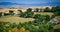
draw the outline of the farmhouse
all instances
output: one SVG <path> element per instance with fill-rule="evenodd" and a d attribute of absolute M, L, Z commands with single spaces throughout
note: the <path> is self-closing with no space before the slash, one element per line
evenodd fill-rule
<path fill-rule="evenodd" d="M 60 16 L 58 16 L 49 21 L 52 23 L 56 23 L 54 24 L 60 23 Z"/>

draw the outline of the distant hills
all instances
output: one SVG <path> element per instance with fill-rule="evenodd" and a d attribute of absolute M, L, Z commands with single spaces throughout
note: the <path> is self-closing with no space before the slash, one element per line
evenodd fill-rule
<path fill-rule="evenodd" d="M 60 2 L 50 2 L 46 3 L 34 4 L 21 4 L 17 3 L 7 2 L 0 2 L 0 7 L 4 7 L 2 6 L 6 7 L 13 6 L 60 6 Z"/>
<path fill-rule="evenodd" d="M 9 2 L 0 2 L 0 5 L 23 5 L 21 4 Z"/>

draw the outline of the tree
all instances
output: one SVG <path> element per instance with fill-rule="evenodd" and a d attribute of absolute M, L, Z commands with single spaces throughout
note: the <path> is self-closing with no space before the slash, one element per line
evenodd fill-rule
<path fill-rule="evenodd" d="M 23 13 L 22 10 L 18 10 L 20 15 L 21 14 Z"/>
<path fill-rule="evenodd" d="M 45 15 L 45 20 L 49 21 L 50 20 L 50 16 L 49 15 Z"/>
<path fill-rule="evenodd" d="M 17 10 L 20 12 L 22 12 L 22 10 Z"/>
<path fill-rule="evenodd" d="M 20 17 L 31 18 L 33 17 L 34 11 L 33 13 L 31 8 L 28 8 L 26 12 L 21 12 L 23 11 L 19 10 L 20 12 Z"/>
<path fill-rule="evenodd" d="M 18 17 L 26 17 L 26 13 L 24 12 L 20 13 L 20 16 Z"/>
<path fill-rule="evenodd" d="M 52 7 L 51 12 L 52 12 L 56 15 L 54 16 L 59 16 L 60 14 L 60 6 L 54 6 L 56 7 Z"/>
<path fill-rule="evenodd" d="M 57 8 L 53 7 L 52 7 L 50 11 L 54 13 L 55 11 L 56 13 L 55 9 Z"/>
<path fill-rule="evenodd" d="M 26 18 L 32 18 L 34 13 L 35 12 L 31 12 L 27 13 L 26 11 Z"/>
<path fill-rule="evenodd" d="M 2 12 L 0 12 L 0 18 L 2 16 Z"/>
<path fill-rule="evenodd" d="M 35 15 L 34 19 L 35 17 L 35 21 L 34 22 L 39 24 L 40 23 L 44 23 L 45 19 L 45 16 L 43 15 Z"/>
<path fill-rule="evenodd" d="M 33 13 L 31 8 L 28 8 L 26 12 L 25 12 L 26 14 L 26 18 L 32 18 L 34 13 L 34 11 Z"/>
<path fill-rule="evenodd" d="M 60 16 L 60 6 L 56 6 L 55 9 L 56 12 L 54 12 L 56 16 Z"/>
<path fill-rule="evenodd" d="M 36 7 L 35 12 L 39 12 L 39 8 L 37 8 Z"/>
<path fill-rule="evenodd" d="M 31 8 L 30 8 L 28 8 L 26 12 L 28 13 L 33 11 L 32 10 Z"/>
<path fill-rule="evenodd" d="M 9 10 L 9 14 L 12 15 L 14 15 L 13 10 Z"/>
<path fill-rule="evenodd" d="M 16 23 L 13 23 L 9 26 L 12 28 L 13 28 L 17 27 Z"/>
<path fill-rule="evenodd" d="M 50 12 L 49 6 L 48 8 L 47 6 L 44 10 L 44 12 Z"/>
<path fill-rule="evenodd" d="M 42 15 L 39 14 L 35 14 L 33 18 L 37 19 Z"/>
<path fill-rule="evenodd" d="M 52 15 L 51 18 L 52 19 L 56 16 L 54 15 Z"/>
<path fill-rule="evenodd" d="M 25 17 L 26 15 L 26 13 L 24 12 L 21 11 L 23 10 L 18 10 L 19 12 L 19 17 Z"/>
<path fill-rule="evenodd" d="M 21 24 L 20 22 L 17 26 L 18 30 L 19 29 L 24 26 L 23 25 L 22 22 Z"/>
<path fill-rule="evenodd" d="M 4 13 L 4 16 L 11 15 L 8 13 Z"/>

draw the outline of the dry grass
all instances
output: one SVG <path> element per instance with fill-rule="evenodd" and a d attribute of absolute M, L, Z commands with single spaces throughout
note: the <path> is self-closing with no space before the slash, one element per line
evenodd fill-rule
<path fill-rule="evenodd" d="M 4 17 L 0 18 L 0 21 L 9 22 L 13 23 L 17 23 L 21 22 L 21 23 L 29 21 L 33 21 L 35 19 L 31 18 L 22 18 L 15 16 L 2 16 Z"/>

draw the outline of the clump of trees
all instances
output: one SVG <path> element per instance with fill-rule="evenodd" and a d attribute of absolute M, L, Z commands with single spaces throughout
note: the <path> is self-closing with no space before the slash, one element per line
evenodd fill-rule
<path fill-rule="evenodd" d="M 31 8 L 28 8 L 26 12 L 24 12 L 20 11 L 20 17 L 31 18 L 33 17 L 34 11 L 33 13 Z"/>
<path fill-rule="evenodd" d="M 4 13 L 4 16 L 11 15 L 11 16 L 14 15 L 14 11 L 13 10 L 9 10 L 9 13 Z"/>
<path fill-rule="evenodd" d="M 32 18 L 34 13 L 33 13 L 31 8 L 28 8 L 26 12 L 26 18 Z"/>
<path fill-rule="evenodd" d="M 44 10 L 44 12 L 52 12 L 56 15 L 54 16 L 60 16 L 60 6 L 54 6 L 56 7 L 52 7 L 50 10 L 47 6 Z"/>
<path fill-rule="evenodd" d="M 56 11 L 54 12 L 56 16 L 60 16 L 60 7 L 58 6 L 57 7 L 56 6 L 54 10 Z"/>

